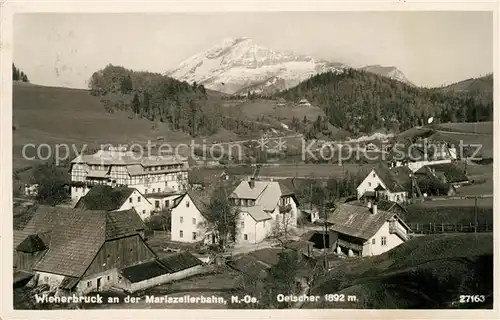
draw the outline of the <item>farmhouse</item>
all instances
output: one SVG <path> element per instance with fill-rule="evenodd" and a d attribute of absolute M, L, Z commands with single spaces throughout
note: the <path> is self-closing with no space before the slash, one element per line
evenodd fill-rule
<path fill-rule="evenodd" d="M 128 151 L 124 148 L 109 148 L 109 150 L 100 150 L 96 153 L 91 155 L 78 155 L 71 163 L 71 198 L 75 202 L 90 190 L 89 186 L 94 185 L 127 186 L 138 189 L 141 193 L 146 195 L 150 193 L 163 192 L 168 188 L 176 190 L 185 190 L 188 182 L 188 173 L 189 167 L 187 161 L 179 159 L 173 155 L 153 156 L 144 157 L 131 151 Z"/>
<path fill-rule="evenodd" d="M 319 208 L 315 205 L 310 203 L 306 203 L 300 206 L 300 215 L 301 217 L 309 222 L 313 223 L 319 220 Z"/>
<path fill-rule="evenodd" d="M 209 200 L 203 193 L 192 190 L 183 194 L 175 200 L 175 204 L 171 211 L 171 240 L 173 241 L 193 243 L 205 240 L 213 243 L 216 239 L 208 239 L 206 229 L 206 220 L 204 216 Z"/>
<path fill-rule="evenodd" d="M 398 167 L 390 169 L 380 166 L 371 171 L 360 184 L 357 188 L 357 197 L 359 201 L 362 197 L 371 198 L 375 197 L 375 192 L 377 191 L 382 195 L 381 199 L 384 199 L 400 203 L 404 203 L 408 198 L 408 192 L 411 188 L 411 180 L 410 176 L 411 172 L 407 167 Z"/>
<path fill-rule="evenodd" d="M 327 222 L 331 225 L 330 229 L 337 233 L 337 253 L 343 252 L 350 256 L 369 256 L 381 254 L 395 247 L 408 240 L 411 230 L 396 213 L 377 209 L 379 208 L 376 202 L 367 207 L 358 206 L 345 203 L 338 206 L 334 213 L 329 215 Z"/>
<path fill-rule="evenodd" d="M 150 217 L 153 210 L 153 206 L 149 200 L 144 197 L 137 189 L 125 187 L 114 187 L 103 185 L 98 185 L 90 188 L 89 192 L 76 203 L 75 208 L 87 210 L 123 211 L 124 210 L 135 209 L 143 221 L 144 220 Z"/>
<path fill-rule="evenodd" d="M 422 140 L 413 143 L 411 142 L 404 144 L 396 144 L 389 154 L 389 167 L 395 167 L 406 166 L 414 173 L 424 166 L 439 164 L 451 163 L 454 158 L 456 158 L 456 151 L 450 149 L 446 143 L 436 141 Z"/>
<path fill-rule="evenodd" d="M 257 243 L 261 241 L 272 234 L 279 234 L 289 231 L 297 226 L 297 218 L 298 214 L 297 210 L 298 202 L 293 192 L 286 186 L 275 181 L 257 181 L 254 177 L 247 181 L 241 181 L 230 196 L 230 201 L 239 208 L 240 212 L 239 231 L 236 242 L 247 243 Z"/>
<path fill-rule="evenodd" d="M 14 242 L 15 247 L 14 258 L 15 273 L 29 273 L 32 277 L 29 284 L 34 285 L 48 284 L 52 290 L 72 291 L 83 294 L 117 285 L 119 278 L 118 271 L 126 267 L 154 260 L 156 256 L 143 240 L 145 225 L 133 209 L 122 211 L 107 211 L 85 210 L 80 209 L 39 206 L 31 219 L 22 231 L 16 231 Z"/>
<path fill-rule="evenodd" d="M 421 168 L 414 173 L 418 176 L 422 176 L 433 177 L 437 179 L 443 183 L 451 184 L 455 187 L 459 187 L 469 182 L 468 176 L 453 163 L 446 163 L 444 164 L 440 164 L 428 165 Z"/>

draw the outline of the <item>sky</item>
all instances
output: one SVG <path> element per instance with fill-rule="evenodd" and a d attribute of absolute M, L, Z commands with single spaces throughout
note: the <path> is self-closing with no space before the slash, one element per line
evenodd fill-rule
<path fill-rule="evenodd" d="M 355 68 L 375 64 L 398 67 L 412 83 L 421 86 L 438 86 L 493 72 L 493 16 L 491 12 L 438 11 L 417 12 L 314 12 L 222 13 L 183 13 L 135 14 L 113 13 L 92 14 L 76 13 L 33 13 L 16 15 L 14 19 L 14 40 L 13 61 L 36 84 L 77 88 L 87 88 L 87 82 L 92 73 L 110 64 L 123 66 L 129 69 L 150 71 L 163 73 L 178 66 L 182 61 L 231 37 L 249 37 L 257 44 L 275 50 L 291 50 L 297 53 L 347 64 Z"/>

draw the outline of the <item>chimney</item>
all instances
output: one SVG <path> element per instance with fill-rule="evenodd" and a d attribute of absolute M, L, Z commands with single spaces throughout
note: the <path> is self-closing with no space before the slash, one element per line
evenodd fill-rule
<path fill-rule="evenodd" d="M 376 215 L 377 213 L 377 203 L 373 203 L 372 208 L 371 207 L 372 214 Z"/>
<path fill-rule="evenodd" d="M 255 186 L 255 178 L 253 177 L 251 177 L 249 181 L 249 185 L 251 189 L 252 187 L 252 190 Z"/>

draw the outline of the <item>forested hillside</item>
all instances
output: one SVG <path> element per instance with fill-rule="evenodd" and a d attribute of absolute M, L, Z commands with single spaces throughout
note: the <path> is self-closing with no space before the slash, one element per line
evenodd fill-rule
<path fill-rule="evenodd" d="M 310 103 L 323 109 L 329 122 L 334 125 L 354 133 L 361 132 L 369 132 L 381 128 L 386 128 L 396 130 L 405 130 L 416 125 L 422 125 L 429 117 L 434 116 L 439 122 L 464 122 L 491 121 L 493 113 L 493 96 L 485 91 L 477 92 L 419 88 L 408 85 L 373 73 L 348 68 L 344 73 L 338 74 L 330 72 L 317 75 L 286 91 L 276 95 L 290 101 L 297 101 L 303 98 L 307 99 Z"/>

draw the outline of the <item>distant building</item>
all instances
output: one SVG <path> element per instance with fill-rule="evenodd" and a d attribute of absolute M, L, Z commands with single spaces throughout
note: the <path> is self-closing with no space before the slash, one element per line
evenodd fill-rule
<path fill-rule="evenodd" d="M 24 195 L 31 197 L 37 196 L 38 192 L 38 184 L 26 184 L 24 188 Z"/>
<path fill-rule="evenodd" d="M 311 107 L 311 105 L 308 100 L 304 99 L 301 99 L 299 102 L 299 106 L 306 107 Z"/>
<path fill-rule="evenodd" d="M 301 205 L 300 212 L 300 216 L 304 219 L 305 219 L 309 222 L 313 223 L 319 220 L 319 211 L 318 207 L 312 204 L 308 203 Z"/>
<path fill-rule="evenodd" d="M 330 225 L 330 229 L 337 233 L 336 247 L 337 253 L 343 253 L 349 256 L 369 256 L 378 255 L 390 250 L 408 240 L 411 229 L 404 222 L 398 214 L 378 209 L 378 204 L 375 202 L 369 206 L 358 206 L 345 203 L 338 205 L 334 213 L 329 216 L 327 221 Z"/>
<path fill-rule="evenodd" d="M 144 220 L 150 217 L 153 211 L 153 204 L 141 194 L 137 189 L 125 187 L 118 187 L 112 188 L 111 186 L 97 185 L 92 187 L 86 195 L 79 199 L 74 208 L 89 210 L 123 211 L 124 210 L 135 209 L 143 221 Z"/>
<path fill-rule="evenodd" d="M 456 158 L 456 150 L 449 150 L 447 143 L 426 140 L 416 141 L 417 142 L 396 145 L 389 154 L 389 167 L 395 167 L 406 166 L 414 173 L 424 166 L 430 165 L 450 163 Z"/>
<path fill-rule="evenodd" d="M 156 212 L 161 211 L 167 209 L 171 209 L 175 204 L 175 200 L 181 196 L 186 192 L 170 190 L 165 190 L 167 191 L 155 193 L 151 193 L 147 195 L 147 199 L 153 206 L 153 211 Z"/>
<path fill-rule="evenodd" d="M 171 189 L 180 191 L 186 189 L 188 182 L 188 175 L 189 167 L 187 161 L 179 159 L 174 156 L 156 156 L 142 157 L 134 152 L 116 148 L 111 148 L 108 150 L 100 150 L 96 153 L 92 155 L 80 155 L 71 162 L 71 198 L 75 202 L 89 191 L 91 185 L 128 186 L 136 189 L 143 194 L 156 193 Z"/>
<path fill-rule="evenodd" d="M 443 183 L 451 184 L 455 187 L 459 187 L 462 185 L 469 183 L 469 179 L 465 173 L 453 163 L 446 163 L 442 164 L 426 165 L 415 172 L 418 178 L 420 176 L 425 176 L 432 177 L 437 179 Z"/>
<path fill-rule="evenodd" d="M 407 167 L 398 167 L 390 169 L 380 166 L 371 171 L 360 184 L 357 188 L 357 198 L 360 199 L 363 197 L 374 197 L 377 187 L 383 199 L 393 201 L 399 203 L 403 203 L 408 200 L 408 194 L 411 189 L 411 180 L 410 176 L 411 172 Z"/>

